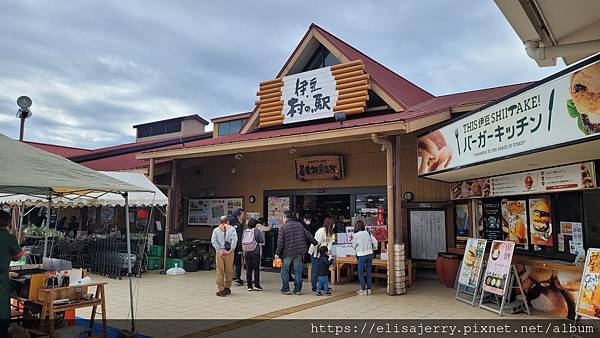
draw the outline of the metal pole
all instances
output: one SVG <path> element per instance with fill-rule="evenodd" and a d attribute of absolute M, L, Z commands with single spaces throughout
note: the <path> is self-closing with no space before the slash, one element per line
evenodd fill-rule
<path fill-rule="evenodd" d="M 131 316 L 131 332 L 135 334 L 134 304 L 133 293 L 132 281 L 131 277 L 132 273 L 131 254 L 131 238 L 130 234 L 129 213 L 129 206 L 128 193 L 124 193 L 123 195 L 125 199 L 125 220 L 126 230 L 127 252 L 128 279 L 129 287 L 130 306 Z"/>
<path fill-rule="evenodd" d="M 171 195 L 171 188 L 169 188 L 167 192 L 168 199 L 166 208 L 166 212 L 164 232 L 164 242 L 163 265 L 163 269 L 162 273 L 166 275 L 167 267 L 167 262 L 169 238 L 170 227 L 171 223 L 170 216 Z"/>
<path fill-rule="evenodd" d="M 19 214 L 18 227 L 18 228 L 16 232 L 17 234 L 17 239 L 18 243 L 21 243 L 22 230 L 23 220 L 24 215 L 23 215 L 25 207 L 24 208 L 24 203 L 23 201 L 19 207 L 18 216 Z"/>
<path fill-rule="evenodd" d="M 43 258 L 46 258 L 47 256 L 48 239 L 49 227 L 51 216 L 51 209 L 52 203 L 51 194 L 49 194 L 48 199 L 48 208 L 46 217 L 45 234 L 44 249 L 43 254 Z"/>
<path fill-rule="evenodd" d="M 23 141 L 24 137 L 24 133 L 25 121 L 26 118 L 22 117 L 20 119 L 20 132 L 19 141 Z"/>

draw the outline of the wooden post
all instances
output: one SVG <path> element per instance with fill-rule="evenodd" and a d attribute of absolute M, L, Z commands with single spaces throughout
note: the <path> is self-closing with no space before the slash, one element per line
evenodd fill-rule
<path fill-rule="evenodd" d="M 177 203 L 177 179 L 178 161 L 174 159 L 171 162 L 171 177 L 169 193 L 169 204 L 170 206 L 169 211 L 170 215 L 169 216 L 171 221 L 170 224 L 170 231 L 176 231 L 177 227 L 177 216 L 179 209 Z"/>
<path fill-rule="evenodd" d="M 154 183 L 154 179 L 155 165 L 155 159 L 153 158 L 151 158 L 149 162 L 149 167 L 148 176 L 150 180 L 150 181 Z"/>

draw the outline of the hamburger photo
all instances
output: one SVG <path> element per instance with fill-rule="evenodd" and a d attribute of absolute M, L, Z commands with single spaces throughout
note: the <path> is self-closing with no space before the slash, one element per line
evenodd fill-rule
<path fill-rule="evenodd" d="M 567 109 L 570 116 L 578 119 L 578 127 L 587 135 L 592 135 L 600 132 L 600 62 L 597 62 L 572 74 L 569 88 L 570 92 L 571 98 L 567 103 Z"/>
<path fill-rule="evenodd" d="M 552 221 L 551 216 L 551 208 L 548 200 L 544 199 L 537 199 L 530 202 L 534 202 L 531 208 L 532 212 L 532 216 L 533 236 L 532 235 L 533 244 L 544 245 L 551 245 L 551 225 Z"/>

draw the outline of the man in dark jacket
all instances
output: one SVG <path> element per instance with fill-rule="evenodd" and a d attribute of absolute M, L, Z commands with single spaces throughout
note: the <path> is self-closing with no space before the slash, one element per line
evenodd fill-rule
<path fill-rule="evenodd" d="M 239 208 L 233 211 L 228 220 L 230 225 L 235 228 L 238 238 L 237 245 L 234 251 L 234 268 L 233 281 L 239 286 L 243 286 L 245 282 L 241 279 L 242 265 L 242 248 L 241 239 L 244 231 L 243 226 L 244 217 L 245 213 L 243 209 Z"/>
<path fill-rule="evenodd" d="M 291 266 L 294 270 L 295 277 L 294 280 L 294 289 L 293 293 L 297 295 L 301 295 L 302 283 L 302 257 L 308 251 L 307 241 L 317 246 L 317 242 L 303 224 L 295 220 L 293 214 L 289 211 L 285 211 L 283 219 L 284 223 L 280 228 L 278 234 L 277 246 L 275 258 L 281 257 L 283 261 L 283 265 L 281 269 L 282 286 L 281 293 L 287 295 L 291 294 L 289 287 L 289 272 Z"/>

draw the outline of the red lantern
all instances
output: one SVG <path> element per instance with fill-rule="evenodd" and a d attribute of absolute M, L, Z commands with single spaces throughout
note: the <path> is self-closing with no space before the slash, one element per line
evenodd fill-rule
<path fill-rule="evenodd" d="M 140 219 L 144 219 L 148 218 L 149 214 L 149 211 L 145 209 L 141 209 L 137 211 L 137 217 Z"/>

